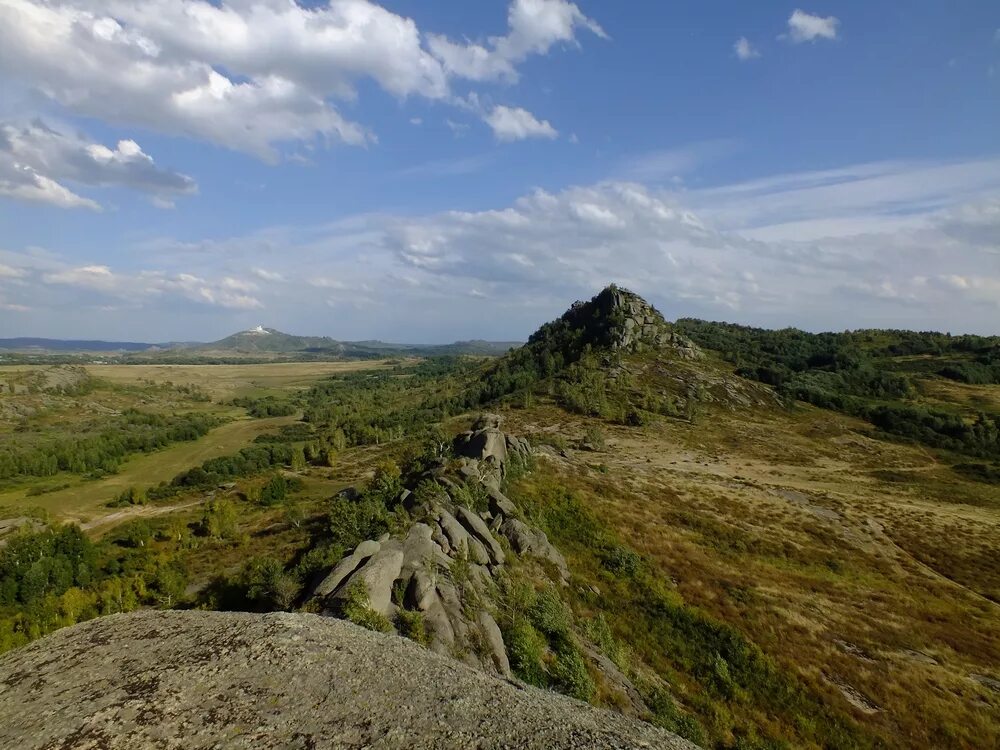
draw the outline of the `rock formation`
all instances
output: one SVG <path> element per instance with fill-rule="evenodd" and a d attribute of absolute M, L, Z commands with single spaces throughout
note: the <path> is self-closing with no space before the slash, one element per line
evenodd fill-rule
<path fill-rule="evenodd" d="M 605 329 L 597 342 L 616 350 L 636 352 L 649 348 L 671 349 L 682 359 L 696 359 L 704 356 L 699 347 L 674 329 L 655 308 L 640 296 L 612 284 L 588 302 L 576 302 L 561 318 L 575 328 L 586 330 L 594 325 L 595 321 Z"/>
<path fill-rule="evenodd" d="M 222 750 L 236 749 L 431 748 L 445 750 L 473 748 L 608 749 L 654 748 L 692 750 L 695 746 L 651 725 L 552 693 L 489 676 L 432 653 L 407 640 L 367 631 L 350 623 L 308 614 L 257 614 L 192 611 L 147 611 L 102 618 L 61 630 L 0 657 L 0 747 L 27 750 L 62 748 Z"/>
<path fill-rule="evenodd" d="M 429 648 L 437 653 L 454 656 L 474 667 L 509 678 L 511 674 L 503 638 L 488 605 L 494 581 L 507 561 L 508 551 L 547 562 L 563 582 L 570 578 L 565 560 L 541 530 L 524 523 L 515 504 L 503 494 L 500 484 L 514 465 L 525 462 L 532 451 L 525 440 L 503 433 L 499 416 L 485 414 L 471 428 L 454 439 L 455 460 L 434 465 L 413 487 L 404 490 L 400 499 L 415 520 L 403 534 L 363 542 L 317 580 L 306 605 L 328 616 L 342 613 L 357 586 L 364 587 L 368 607 L 395 625 L 403 609 L 422 618 Z M 482 507 L 470 508 L 471 499 L 478 498 Z M 428 494 L 427 479 L 436 490 Z"/>

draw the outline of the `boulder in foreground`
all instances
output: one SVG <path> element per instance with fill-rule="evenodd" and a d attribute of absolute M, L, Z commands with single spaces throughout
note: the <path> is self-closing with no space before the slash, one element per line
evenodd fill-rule
<path fill-rule="evenodd" d="M 189 611 L 148 611 L 102 618 L 56 632 L 25 647 L 0 656 L 0 747 L 21 748 L 316 748 L 662 748 L 691 750 L 695 745 L 652 726 L 559 695 L 490 676 L 422 648 L 406 639 L 374 633 L 340 620 L 313 615 L 280 613 L 266 615 Z"/>

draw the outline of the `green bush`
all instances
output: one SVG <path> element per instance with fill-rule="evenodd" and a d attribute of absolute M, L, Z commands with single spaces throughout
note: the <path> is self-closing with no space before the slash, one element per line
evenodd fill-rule
<path fill-rule="evenodd" d="M 616 576 L 626 578 L 635 578 L 642 569 L 642 558 L 634 551 L 620 544 L 615 544 L 601 553 L 601 562 L 603 567 Z"/>
<path fill-rule="evenodd" d="M 386 617 L 370 607 L 368 594 L 363 581 L 355 580 L 349 586 L 345 594 L 345 599 L 342 605 L 342 613 L 345 618 L 355 624 L 370 630 L 386 633 L 394 631 L 392 625 Z"/>
<path fill-rule="evenodd" d="M 423 646 L 427 646 L 429 642 L 429 638 L 426 629 L 426 625 L 424 616 L 422 612 L 408 610 L 400 608 L 396 614 L 397 624 L 400 634 L 414 641 Z"/>
<path fill-rule="evenodd" d="M 594 696 L 596 689 L 592 679 L 586 668 L 586 664 L 578 649 L 570 639 L 564 639 L 556 652 L 555 662 L 551 673 L 555 687 L 562 693 L 581 700 L 588 701 Z"/>
<path fill-rule="evenodd" d="M 543 664 L 543 654 L 547 645 L 545 639 L 529 622 L 521 620 L 509 627 L 504 633 L 504 639 L 507 647 L 510 664 L 513 672 L 526 683 L 545 688 L 548 684 L 548 675 Z"/>
<path fill-rule="evenodd" d="M 570 626 L 570 617 L 567 609 L 554 589 L 548 588 L 537 594 L 534 602 L 529 612 L 529 616 L 532 624 L 539 632 L 551 638 L 560 638 L 564 639 L 568 637 Z"/>

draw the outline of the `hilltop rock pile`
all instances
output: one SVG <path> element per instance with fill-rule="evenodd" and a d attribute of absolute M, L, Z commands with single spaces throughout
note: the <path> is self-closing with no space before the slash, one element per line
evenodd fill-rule
<path fill-rule="evenodd" d="M 575 328 L 586 329 L 593 325 L 593 321 L 607 321 L 608 327 L 602 343 L 614 350 L 638 352 L 648 348 L 669 348 L 674 350 L 679 358 L 696 359 L 704 355 L 696 344 L 676 331 L 653 306 L 631 291 L 612 285 L 587 302 L 577 302 L 562 316 Z"/>
<path fill-rule="evenodd" d="M 482 602 L 489 599 L 494 579 L 500 575 L 510 553 L 544 559 L 564 582 L 569 576 L 566 561 L 541 530 L 527 525 L 514 503 L 501 492 L 501 483 L 515 464 L 524 464 L 532 450 L 525 440 L 503 433 L 500 416 L 484 415 L 467 431 L 456 437 L 453 447 L 456 458 L 433 465 L 415 486 L 402 491 L 400 500 L 415 520 L 405 534 L 364 541 L 317 580 L 309 597 L 310 606 L 326 615 L 342 614 L 362 586 L 369 608 L 397 627 L 402 612 L 420 613 L 430 650 L 453 656 L 478 669 L 508 677 L 512 674 L 499 625 Z M 479 507 L 470 507 L 477 498 Z"/>

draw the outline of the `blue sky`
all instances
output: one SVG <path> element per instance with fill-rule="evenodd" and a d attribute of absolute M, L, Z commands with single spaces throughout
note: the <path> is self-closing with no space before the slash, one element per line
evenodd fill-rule
<path fill-rule="evenodd" d="M 644 294 L 666 314 L 815 329 L 893 326 L 1000 334 L 1000 4 L 986 0 L 890 2 L 643 2 L 339 0 L 295 4 L 292 0 L 0 0 L 0 334 L 164 340 L 212 339 L 259 323 L 298 333 L 427 342 L 469 338 L 520 339 L 575 300 L 614 280 Z"/>

